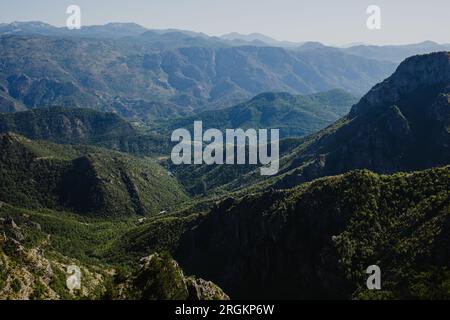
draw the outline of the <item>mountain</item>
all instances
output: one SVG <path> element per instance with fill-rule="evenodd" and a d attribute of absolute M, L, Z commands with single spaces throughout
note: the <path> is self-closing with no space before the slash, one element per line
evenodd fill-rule
<path fill-rule="evenodd" d="M 450 52 L 410 57 L 400 65 L 392 76 L 375 86 L 353 106 L 348 114 L 325 129 L 305 137 L 289 137 L 280 142 L 281 161 L 279 175 L 263 178 L 255 166 L 185 166 L 169 172 L 149 158 L 132 156 L 92 145 L 98 145 L 139 154 L 152 138 L 116 114 L 84 109 L 53 107 L 0 115 L 1 128 L 6 132 L 0 135 L 0 298 L 123 299 L 223 299 L 231 298 L 304 299 L 446 299 L 450 297 L 449 251 L 450 129 L 449 98 Z M 199 114 L 211 115 L 214 110 L 223 118 L 214 120 L 217 125 L 279 124 L 302 113 L 338 116 L 347 111 L 351 98 L 340 90 L 303 96 L 286 93 L 264 93 L 231 108 L 211 110 L 197 106 Z M 14 92 L 13 102 L 33 101 L 38 98 L 47 101 L 66 91 L 88 100 L 103 97 L 98 89 L 95 96 L 80 86 L 76 92 L 65 80 L 53 88 L 48 76 L 30 86 L 32 76 L 10 76 L 13 87 L 2 84 L 4 95 Z M 87 279 L 82 291 L 74 294 L 65 289 L 66 267 L 77 264 Z M 382 273 L 382 291 L 366 290 L 367 266 L 379 265 Z M 307 49 L 300 54 L 326 62 L 326 57 L 343 55 L 322 49 Z M 171 173 L 174 172 L 190 193 L 209 196 L 189 198 Z M 59 144 L 26 138 L 11 131 L 66 144 Z M 241 111 L 252 117 L 228 116 L 230 110 Z M 68 76 L 67 70 L 54 67 L 53 73 Z M 106 48 L 117 40 L 100 40 Z M 19 95 L 28 90 L 42 95 Z M 252 48 L 246 50 L 264 52 L 263 48 Z M 3 64 L 8 58 L 7 52 L 0 60 Z M 216 53 L 229 48 L 209 49 Z M 289 127 L 298 130 L 292 121 Z M 41 94 L 51 87 L 51 93 Z"/>
<path fill-rule="evenodd" d="M 342 49 L 341 50 L 346 53 L 364 57 L 381 61 L 389 61 L 399 63 L 411 56 L 421 54 L 443 51 L 450 51 L 450 44 L 441 44 L 431 41 L 425 41 L 417 44 L 401 45 L 387 45 L 383 46 L 367 45 L 357 45 Z"/>
<path fill-rule="evenodd" d="M 288 93 L 263 93 L 246 102 L 237 105 L 233 107 L 216 110 L 211 110 L 200 112 L 194 115 L 160 123 L 155 129 L 159 132 L 170 131 L 180 128 L 192 129 L 194 121 L 202 120 L 204 129 L 215 128 L 222 130 L 229 128 L 255 129 L 264 128 L 275 128 L 280 129 L 280 137 L 297 136 L 302 136 L 317 132 L 348 113 L 352 105 L 357 102 L 356 98 L 344 91 L 338 89 L 310 95 L 292 95 Z"/>
<path fill-rule="evenodd" d="M 280 172 L 269 180 L 261 176 L 258 166 L 240 166 L 239 168 L 210 166 L 178 166 L 172 169 L 188 191 L 195 192 L 233 191 L 251 185 L 265 188 L 272 184 L 277 188 L 288 188 L 320 177 L 339 174 L 356 169 L 368 169 L 378 173 L 390 173 L 425 169 L 450 164 L 450 91 L 449 52 L 441 52 L 408 58 L 399 66 L 393 75 L 374 87 L 353 107 L 350 113 L 325 129 L 302 139 L 291 139 L 280 142 Z"/>
<path fill-rule="evenodd" d="M 0 114 L 0 133 L 15 133 L 34 140 L 44 140 L 56 143 L 67 144 L 79 144 L 92 145 L 141 156 L 156 156 L 167 155 L 170 151 L 170 138 L 160 134 L 143 132 L 121 117 L 114 113 L 106 113 L 84 108 L 51 107 L 35 109 L 21 112 Z"/>
<path fill-rule="evenodd" d="M 407 59 L 401 64 L 393 75 L 372 89 L 354 106 L 348 115 L 335 124 L 313 136 L 304 144 L 292 152 L 291 157 L 285 171 L 293 170 L 286 175 L 281 185 L 288 185 L 322 176 L 337 174 L 353 169 L 363 168 L 382 173 L 423 169 L 450 163 L 450 52 L 442 52 L 420 56 L 415 56 Z"/>
<path fill-rule="evenodd" d="M 180 240 L 175 255 L 183 268 L 187 271 L 212 280 L 235 299 L 448 299 L 450 295 L 450 256 L 449 252 L 450 240 L 450 166 L 410 174 L 378 175 L 365 170 L 355 171 L 338 176 L 324 178 L 284 191 L 268 191 L 256 194 L 249 194 L 240 199 L 228 199 L 219 204 L 208 214 L 200 218 L 195 227 L 187 228 Z M 382 290 L 369 291 L 366 286 L 367 275 L 365 270 L 372 265 L 379 265 L 382 273 Z"/>
<path fill-rule="evenodd" d="M 0 187 L 0 201 L 27 208 L 45 208 L 103 217 L 114 216 L 147 215 L 154 215 L 163 211 L 167 212 L 187 199 L 182 189 L 175 180 L 168 175 L 167 171 L 156 164 L 153 160 L 133 157 L 120 153 L 98 148 L 86 146 L 66 146 L 37 141 L 32 141 L 14 134 L 1 134 L 0 139 L 0 171 L 2 177 Z"/>
<path fill-rule="evenodd" d="M 110 23 L 103 25 L 83 26 L 78 30 L 71 30 L 65 27 L 57 27 L 38 21 L 33 21 L 31 22 L 15 22 L 8 24 L 0 24 L 0 35 L 38 35 L 47 36 L 70 37 L 82 37 L 105 38 L 116 38 L 137 36 L 147 31 L 147 29 L 135 23 Z"/>
<path fill-rule="evenodd" d="M 0 24 L 0 35 L 24 34 L 45 35 L 58 35 L 63 30 L 49 24 L 38 21 L 20 22 L 16 21 L 11 23 L 4 23 Z"/>
<path fill-rule="evenodd" d="M 80 30 L 70 30 L 65 27 L 57 27 L 38 21 L 21 22 L 17 21 L 10 23 L 0 23 L 0 36 L 18 35 L 23 36 L 41 36 L 75 38 L 113 39 L 134 38 L 147 41 L 151 40 L 153 48 L 173 48 L 198 46 L 203 47 L 260 46 L 278 47 L 295 50 L 301 50 L 321 48 L 331 48 L 344 53 L 381 61 L 388 61 L 398 64 L 409 56 L 434 52 L 450 50 L 450 44 L 441 44 L 431 41 L 425 41 L 416 44 L 396 45 L 374 45 L 358 43 L 337 47 L 326 46 L 318 42 L 302 42 L 280 41 L 260 33 L 244 34 L 233 32 L 218 37 L 210 36 L 204 33 L 178 29 L 166 29 L 162 30 L 152 29 L 147 29 L 135 23 L 110 23 L 103 25 L 82 26 Z"/>
<path fill-rule="evenodd" d="M 10 96 L 7 89 L 2 85 L 0 85 L 0 112 L 15 112 L 27 110 L 27 108 Z"/>
<path fill-rule="evenodd" d="M 99 112 L 91 109 L 59 107 L 43 108 L 34 109 L 22 112 L 0 114 L 0 133 L 12 132 L 34 140 L 45 140 L 57 143 L 68 144 L 89 144 L 138 155 L 166 155 L 170 153 L 170 139 L 171 131 L 178 128 L 191 128 L 195 120 L 202 120 L 205 128 L 280 128 L 282 137 L 293 136 L 301 136 L 317 132 L 348 112 L 356 100 L 353 96 L 341 90 L 332 90 L 327 92 L 303 96 L 299 95 L 295 96 L 288 93 L 266 93 L 258 95 L 249 101 L 230 108 L 200 112 L 194 116 L 180 118 L 169 121 L 157 121 L 151 128 L 151 133 L 146 133 L 133 126 L 127 121 L 116 114 Z"/>
<path fill-rule="evenodd" d="M 260 33 L 242 34 L 236 32 L 232 32 L 227 34 L 220 36 L 221 39 L 230 40 L 230 41 L 237 40 L 245 41 L 251 43 L 257 44 L 259 43 L 271 46 L 277 47 L 281 47 L 292 48 L 297 47 L 301 45 L 301 43 L 292 42 L 288 41 L 280 41 Z"/>
<path fill-rule="evenodd" d="M 154 50 L 170 50 L 189 47 L 214 48 L 227 47 L 234 45 L 232 42 L 227 42 L 215 37 L 209 37 L 205 35 L 173 29 L 170 29 L 165 31 L 155 30 L 149 30 L 138 36 L 133 39 L 129 38 L 128 41 L 137 40 L 149 46 Z"/>
<path fill-rule="evenodd" d="M 136 118 L 150 121 L 188 115 L 195 109 L 206 107 L 215 108 L 232 106 L 264 92 L 288 92 L 292 94 L 308 94 L 340 88 L 356 95 L 361 95 L 377 82 L 383 79 L 393 71 L 395 65 L 333 51 L 320 53 L 299 52 L 273 47 L 242 46 L 238 47 L 226 46 L 217 47 L 214 39 L 194 38 L 204 43 L 195 43 L 191 46 L 161 49 L 158 44 L 160 37 L 178 38 L 179 34 L 167 33 L 160 35 L 150 31 L 139 36 L 126 39 L 28 36 L 9 35 L 0 37 L 0 110 L 4 112 L 41 107 L 59 106 L 86 107 L 103 111 L 113 111 L 128 118 Z M 181 34 L 183 41 L 188 41 L 185 35 Z M 173 44 L 181 41 L 172 39 Z"/>
<path fill-rule="evenodd" d="M 13 132 L 25 136 L 30 139 L 39 140 L 47 140 L 59 143 L 85 143 L 122 136 L 136 135 L 137 131 L 133 128 L 131 124 L 117 115 L 112 113 L 104 113 L 88 109 L 54 107 L 50 108 L 35 109 L 23 112 L 19 112 L 6 114 L 0 114 L 0 133 Z"/>
<path fill-rule="evenodd" d="M 109 23 L 104 25 L 90 26 L 82 26 L 80 30 L 73 30 L 70 32 L 74 35 L 77 35 L 85 37 L 112 38 L 117 38 L 126 37 L 137 36 L 147 31 L 147 29 L 137 24 L 133 23 Z"/>
<path fill-rule="evenodd" d="M 340 51 L 336 49 L 336 48 L 328 46 L 325 45 L 320 42 L 314 41 L 309 41 L 302 44 L 302 45 L 297 48 L 297 50 L 301 51 L 314 50 L 321 49 L 325 49 L 335 51 Z"/>

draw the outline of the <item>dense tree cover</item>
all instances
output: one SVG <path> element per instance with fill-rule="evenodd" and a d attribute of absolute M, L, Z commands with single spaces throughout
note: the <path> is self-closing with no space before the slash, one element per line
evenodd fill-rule
<path fill-rule="evenodd" d="M 390 176 L 382 176 L 366 171 L 356 171 L 340 176 L 320 179 L 287 191 L 273 191 L 247 196 L 239 200 L 229 199 L 211 211 L 209 215 L 200 220 L 199 225 L 183 235 L 176 256 L 186 270 L 214 281 L 234 298 L 376 298 L 382 295 L 392 298 L 448 298 L 450 293 L 448 283 L 450 219 L 450 167 L 446 167 L 409 174 L 397 174 Z M 380 265 L 382 272 L 383 284 L 382 293 L 368 292 L 365 286 L 367 276 L 365 272 L 369 265 Z"/>
<path fill-rule="evenodd" d="M 0 171 L 2 175 L 0 186 L 0 200 L 23 207 L 34 208 L 49 208 L 59 210 L 65 210 L 100 216 L 140 215 L 157 214 L 162 211 L 170 211 L 173 207 L 188 199 L 182 189 L 173 178 L 169 176 L 167 171 L 150 159 L 144 158 L 137 158 L 117 152 L 93 147 L 56 145 L 49 143 L 32 141 L 17 135 L 7 134 L 0 136 Z"/>
<path fill-rule="evenodd" d="M 170 132 L 178 128 L 185 128 L 192 131 L 194 121 L 202 121 L 204 130 L 215 128 L 223 131 L 234 128 L 251 129 L 279 129 L 281 138 L 292 136 L 299 137 L 314 133 L 324 128 L 349 112 L 352 105 L 357 102 L 356 98 L 341 89 L 307 95 L 294 95 L 287 93 L 278 93 L 270 92 L 260 94 L 250 100 L 232 107 L 215 110 L 210 110 L 199 112 L 192 116 L 165 121 L 153 125 L 158 132 L 167 132 L 170 137 Z"/>

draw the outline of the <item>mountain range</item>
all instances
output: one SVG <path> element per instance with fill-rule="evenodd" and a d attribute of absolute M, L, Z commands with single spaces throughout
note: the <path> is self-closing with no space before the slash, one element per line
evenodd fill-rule
<path fill-rule="evenodd" d="M 449 52 L 443 52 L 420 56 L 415 56 L 405 60 L 393 75 L 374 87 L 351 109 L 350 113 L 323 130 L 303 138 L 281 141 L 280 146 L 281 157 L 279 174 L 270 181 L 278 188 L 290 187 L 316 178 L 343 173 L 353 169 L 369 169 L 379 173 L 418 170 L 448 164 L 450 160 L 449 141 L 450 116 L 449 111 L 450 100 L 449 95 Z M 262 187 L 267 187 L 267 180 L 261 178 L 258 170 L 251 166 L 238 168 L 228 167 L 219 168 L 208 166 L 180 166 L 176 168 L 180 180 L 186 184 L 186 189 L 199 191 L 221 189 L 229 191 L 238 189 L 244 186 L 252 185 L 259 181 L 263 183 Z"/>
<path fill-rule="evenodd" d="M 347 48 L 338 48 L 326 46 L 319 43 L 308 42 L 294 48 L 275 42 L 231 40 L 183 30 L 148 30 L 138 25 L 113 23 L 102 26 L 91 26 L 76 30 L 55 27 L 39 22 L 19 22 L 0 25 L 0 47 L 2 54 L 0 61 L 0 112 L 9 112 L 49 106 L 87 107 L 102 111 L 114 111 L 125 117 L 149 121 L 185 116 L 200 108 L 223 108 L 245 101 L 263 92 L 288 92 L 292 94 L 308 94 L 340 88 L 356 96 L 360 96 L 391 73 L 402 59 L 410 55 L 448 49 L 448 46 L 429 42 L 407 46 L 359 46 Z M 18 55 L 23 56 L 21 60 L 15 59 Z"/>
<path fill-rule="evenodd" d="M 287 174 L 281 173 L 281 178 L 269 179 L 257 187 L 249 185 L 241 192 L 231 193 L 238 184 L 228 183 L 229 190 L 204 213 L 192 217 L 190 208 L 170 221 L 155 221 L 120 238 L 112 248 L 110 253 L 128 252 L 132 255 L 159 249 L 162 230 L 178 230 L 170 240 L 163 237 L 163 242 L 186 271 L 213 280 L 234 299 L 449 299 L 450 274 L 448 268 L 450 257 L 448 253 L 450 212 L 449 143 L 450 100 L 448 94 L 450 53 L 443 52 L 406 59 L 392 76 L 376 86 L 354 106 L 349 114 L 325 130 L 298 141 L 300 146 L 286 149 L 285 160 L 289 159 Z M 379 291 L 366 290 L 366 267 L 374 264 L 379 265 L 383 271 L 383 289 Z M 202 178 L 204 183 L 209 183 L 217 177 L 229 177 L 230 173 L 226 171 L 221 175 L 217 168 Z M 243 184 L 246 171 L 232 177 Z M 391 174 L 377 174 L 367 170 L 352 170 L 360 167 Z M 437 168 L 409 172 L 430 167 Z"/>
<path fill-rule="evenodd" d="M 200 44 L 188 47 L 163 49 L 154 47 L 156 32 L 150 38 L 145 34 L 138 39 L 113 39 L 67 38 L 35 36 L 0 36 L 2 56 L 0 60 L 0 108 L 1 112 L 18 111 L 32 108 L 54 106 L 87 107 L 102 111 L 114 111 L 128 118 L 136 118 L 144 121 L 185 115 L 200 108 L 211 108 L 228 107 L 247 100 L 258 94 L 265 92 L 281 91 L 293 94 L 309 94 L 339 88 L 358 96 L 392 72 L 395 67 L 393 63 L 376 61 L 333 51 L 324 51 L 320 53 L 291 51 L 283 48 L 247 46 L 229 47 L 217 47 Z M 18 55 L 23 56 L 21 60 L 15 59 Z"/>
<path fill-rule="evenodd" d="M 37 22 L 0 25 L 0 286 L 0 299 L 174 299 L 178 300 L 245 299 L 450 299 L 450 52 L 441 50 L 446 46 L 429 42 L 406 46 L 355 46 L 337 49 L 313 41 L 297 45 L 282 43 L 259 34 L 216 37 L 183 30 L 148 30 L 134 24 L 111 24 L 72 31 Z M 272 177 L 261 176 L 258 165 L 174 165 L 169 161 L 171 130 L 182 127 L 190 129 L 195 120 L 202 120 L 207 128 L 280 128 L 280 171 Z M 382 290 L 367 290 L 367 266 L 378 265 L 382 271 Z M 67 267 L 77 265 L 84 279 L 80 290 L 66 289 Z"/>

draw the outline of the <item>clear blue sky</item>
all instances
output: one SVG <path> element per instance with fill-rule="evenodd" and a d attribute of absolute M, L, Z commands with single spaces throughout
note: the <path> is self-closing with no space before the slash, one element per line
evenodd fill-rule
<path fill-rule="evenodd" d="M 233 31 L 243 33 L 260 32 L 281 40 L 302 41 L 314 40 L 330 44 L 341 44 L 359 42 L 382 44 L 394 44 L 420 42 L 426 40 L 450 43 L 450 0 L 313 0 L 309 1 L 303 0 L 125 0 L 0 0 L 0 22 L 24 21 L 37 20 L 60 26 L 64 25 L 66 20 L 65 10 L 69 4 L 78 4 L 82 10 L 82 21 L 83 25 L 102 24 L 109 22 L 135 22 L 149 28 L 180 28 L 203 32 L 212 35 L 219 35 Z M 369 31 L 366 27 L 366 9 L 371 3 L 380 6 L 382 11 L 382 29 L 378 31 Z"/>

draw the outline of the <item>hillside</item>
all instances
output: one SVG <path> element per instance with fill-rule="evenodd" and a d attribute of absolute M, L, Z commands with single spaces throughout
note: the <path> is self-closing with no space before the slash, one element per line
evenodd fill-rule
<path fill-rule="evenodd" d="M 55 107 L 51 108 L 36 109 L 23 112 L 4 114 L 0 114 L 0 133 L 13 132 L 28 137 L 29 139 L 48 140 L 55 142 L 66 143 L 78 143 L 94 141 L 127 135 L 137 135 L 136 130 L 126 121 L 117 115 L 112 113 L 102 113 L 89 109 L 67 108 Z"/>
<path fill-rule="evenodd" d="M 326 92 L 303 96 L 286 93 L 262 93 L 248 101 L 229 108 L 199 112 L 194 115 L 160 123 L 156 128 L 159 132 L 170 131 L 179 128 L 185 128 L 192 131 L 194 121 L 202 120 L 204 128 L 216 128 L 223 131 L 230 128 L 255 129 L 263 128 L 267 129 L 272 128 L 280 129 L 280 137 L 302 136 L 314 133 L 324 128 L 349 112 L 352 105 L 357 102 L 356 98 L 342 90 L 332 90 Z"/>
<path fill-rule="evenodd" d="M 10 299 L 21 300 L 100 299 L 106 290 L 106 284 L 111 275 L 111 269 L 96 265 L 88 265 L 77 260 L 72 257 L 68 257 L 52 249 L 50 235 L 43 232 L 39 223 L 29 218 L 21 217 L 19 222 L 4 212 L 3 203 L 0 207 L 0 300 L 6 300 Z M 71 292 L 66 288 L 67 267 L 75 264 L 79 266 L 82 276 L 83 285 L 81 290 Z M 12 210 L 8 207 L 10 215 Z"/>
<path fill-rule="evenodd" d="M 91 109 L 83 108 L 53 107 L 49 108 L 42 108 L 13 113 L 0 113 L 0 133 L 15 133 L 30 138 L 64 144 L 88 144 L 137 155 L 153 156 L 166 155 L 170 152 L 170 145 L 169 138 L 160 134 L 143 132 L 121 117 L 113 113 L 105 113 Z"/>
<path fill-rule="evenodd" d="M 289 155 L 290 159 L 284 170 L 288 173 L 280 185 L 293 185 L 299 182 L 322 176 L 337 174 L 353 169 L 365 168 L 382 173 L 423 169 L 450 163 L 450 52 L 437 53 L 409 58 L 401 64 L 393 75 L 372 89 L 354 106 L 348 115 L 335 124 L 313 136 Z"/>
<path fill-rule="evenodd" d="M 412 57 L 404 61 L 393 75 L 370 90 L 352 109 L 350 113 L 323 130 L 302 139 L 289 139 L 280 143 L 280 170 L 278 175 L 268 180 L 261 176 L 258 168 L 254 166 L 243 166 L 236 168 L 213 166 L 178 166 L 173 170 L 188 190 L 202 193 L 204 189 L 209 192 L 237 190 L 261 182 L 260 188 L 265 188 L 272 184 L 275 188 L 288 188 L 319 177 L 339 174 L 355 169 L 367 169 L 380 173 L 417 170 L 444 165 L 450 163 L 450 52 L 441 52 L 432 54 Z"/>
<path fill-rule="evenodd" d="M 379 175 L 366 171 L 354 171 L 341 176 L 323 178 L 285 191 L 267 191 L 260 194 L 251 194 L 239 199 L 229 199 L 219 204 L 194 227 L 185 229 L 175 256 L 187 271 L 212 280 L 220 286 L 234 298 L 297 299 L 383 299 L 450 299 L 450 257 L 449 253 L 450 215 L 450 167 L 444 167 L 410 174 Z M 382 290 L 377 292 L 366 290 L 366 267 L 378 264 L 382 271 Z"/>
<path fill-rule="evenodd" d="M 135 261 L 137 266 L 131 270 L 115 264 L 105 264 L 94 257 L 128 225 L 122 220 L 109 221 L 88 219 L 66 213 L 46 210 L 42 212 L 19 209 L 0 202 L 0 299 L 29 300 L 91 300 L 130 299 L 137 300 L 161 300 L 172 299 L 195 300 L 225 300 L 230 299 L 221 289 L 211 282 L 192 276 L 186 276 L 178 265 L 169 255 L 156 253 Z M 68 290 L 67 283 L 69 266 L 79 267 L 81 284 L 80 289 Z"/>
<path fill-rule="evenodd" d="M 136 158 L 120 153 L 92 147 L 58 145 L 45 142 L 32 141 L 14 134 L 2 134 L 0 138 L 0 170 L 2 177 L 0 187 L 0 200 L 11 204 L 29 208 L 47 208 L 99 216 L 144 215 L 157 214 L 163 210 L 168 211 L 174 206 L 178 205 L 187 199 L 181 188 L 174 178 L 169 177 L 167 172 L 152 160 Z"/>
<path fill-rule="evenodd" d="M 68 294 L 64 286 L 66 266 L 74 263 L 82 267 L 84 280 L 82 297 L 97 299 L 227 299 L 226 295 L 215 285 L 195 277 L 188 277 L 183 274 L 194 274 L 213 281 L 233 298 L 282 298 L 309 299 L 313 298 L 366 299 L 448 299 L 450 294 L 449 254 L 450 170 L 449 166 L 409 174 L 379 175 L 366 171 L 355 171 L 339 176 L 323 178 L 285 191 L 273 190 L 224 201 L 217 204 L 207 215 L 161 217 L 151 220 L 143 226 L 133 227 L 128 220 L 107 220 L 45 210 L 25 210 L 0 202 L 0 277 L 0 296 L 15 298 L 77 298 Z M 365 269 L 372 264 L 380 265 L 382 272 L 382 291 L 370 292 L 365 289 Z M 171 250 L 181 267 L 168 256 L 156 253 Z M 138 265 L 130 269 L 124 268 L 131 262 Z M 147 257 L 138 264 L 139 257 Z"/>

